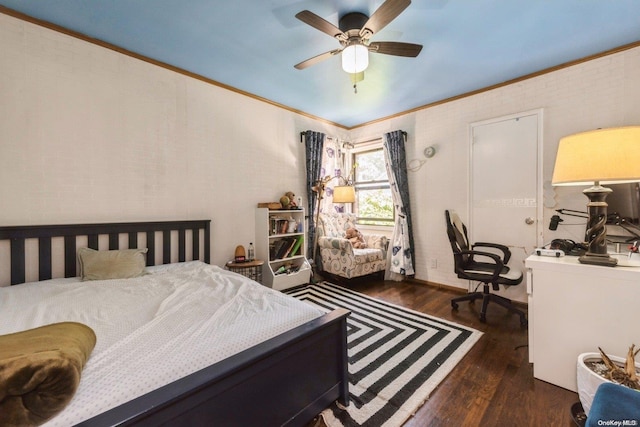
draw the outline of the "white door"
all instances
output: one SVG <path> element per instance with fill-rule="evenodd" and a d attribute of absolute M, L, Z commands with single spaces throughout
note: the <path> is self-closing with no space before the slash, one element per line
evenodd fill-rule
<path fill-rule="evenodd" d="M 541 175 L 541 134 L 542 112 L 538 110 L 533 112 L 524 113 L 471 124 L 470 227 L 470 240 L 500 243 L 509 246 L 512 252 L 512 260 L 508 263 L 511 267 L 525 271 L 524 261 L 542 242 Z M 527 300 L 526 283 L 505 290 L 501 287 L 500 293 L 506 297 L 523 302 Z"/>

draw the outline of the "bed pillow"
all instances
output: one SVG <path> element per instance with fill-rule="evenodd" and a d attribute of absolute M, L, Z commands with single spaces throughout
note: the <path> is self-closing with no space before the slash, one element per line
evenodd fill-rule
<path fill-rule="evenodd" d="M 64 409 L 71 400 L 78 387 L 82 371 L 96 343 L 96 336 L 93 330 L 84 324 L 73 322 L 61 322 L 15 333 L 0 336 L 0 426 L 29 426 L 40 425 Z"/>
<path fill-rule="evenodd" d="M 80 248 L 78 251 L 78 257 L 80 268 L 80 276 L 82 281 L 95 280 L 120 279 L 137 277 L 145 274 L 146 258 L 147 248 L 141 249 L 112 250 L 104 251 L 99 251 L 88 248 Z"/>

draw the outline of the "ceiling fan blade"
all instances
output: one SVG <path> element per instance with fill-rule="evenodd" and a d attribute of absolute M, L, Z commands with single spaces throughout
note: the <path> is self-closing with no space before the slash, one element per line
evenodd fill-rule
<path fill-rule="evenodd" d="M 310 11 L 304 10 L 295 15 L 296 18 L 309 25 L 335 38 L 347 40 L 347 36 L 337 27 L 329 22 Z"/>
<path fill-rule="evenodd" d="M 399 42 L 386 42 L 383 41 L 379 42 L 373 42 L 369 44 L 368 48 L 370 52 L 399 56 L 410 57 L 416 57 L 421 51 L 423 46 L 418 44 L 407 43 Z"/>
<path fill-rule="evenodd" d="M 360 37 L 367 39 L 371 37 L 374 34 L 378 32 L 393 20 L 405 9 L 411 4 L 411 0 L 386 0 L 373 14 L 364 25 L 360 31 Z"/>
<path fill-rule="evenodd" d="M 340 53 L 343 49 L 334 49 L 336 50 L 329 51 L 316 56 L 301 62 L 295 65 L 294 68 L 301 70 L 309 67 Z"/>

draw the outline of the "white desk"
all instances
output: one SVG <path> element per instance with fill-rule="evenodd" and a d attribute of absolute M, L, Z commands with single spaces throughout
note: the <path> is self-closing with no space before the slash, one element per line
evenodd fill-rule
<path fill-rule="evenodd" d="M 525 260 L 528 276 L 529 318 L 529 360 L 533 363 L 534 377 L 573 391 L 577 391 L 576 378 L 576 364 L 578 354 L 586 352 L 597 352 L 600 346 L 606 353 L 625 357 L 631 344 L 640 345 L 640 267 L 608 267 L 580 264 L 576 257 L 551 258 L 532 255 Z M 634 256 L 634 264 L 639 259 Z"/>

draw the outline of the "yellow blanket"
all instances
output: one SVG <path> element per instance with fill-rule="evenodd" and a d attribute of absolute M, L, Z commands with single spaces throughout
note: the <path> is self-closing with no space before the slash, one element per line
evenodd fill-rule
<path fill-rule="evenodd" d="M 82 370 L 96 344 L 96 336 L 92 329 L 85 325 L 73 322 L 64 322 L 44 326 L 26 331 L 0 336 L 0 426 L 27 426 L 40 425 L 58 413 L 69 403 L 78 387 Z"/>

